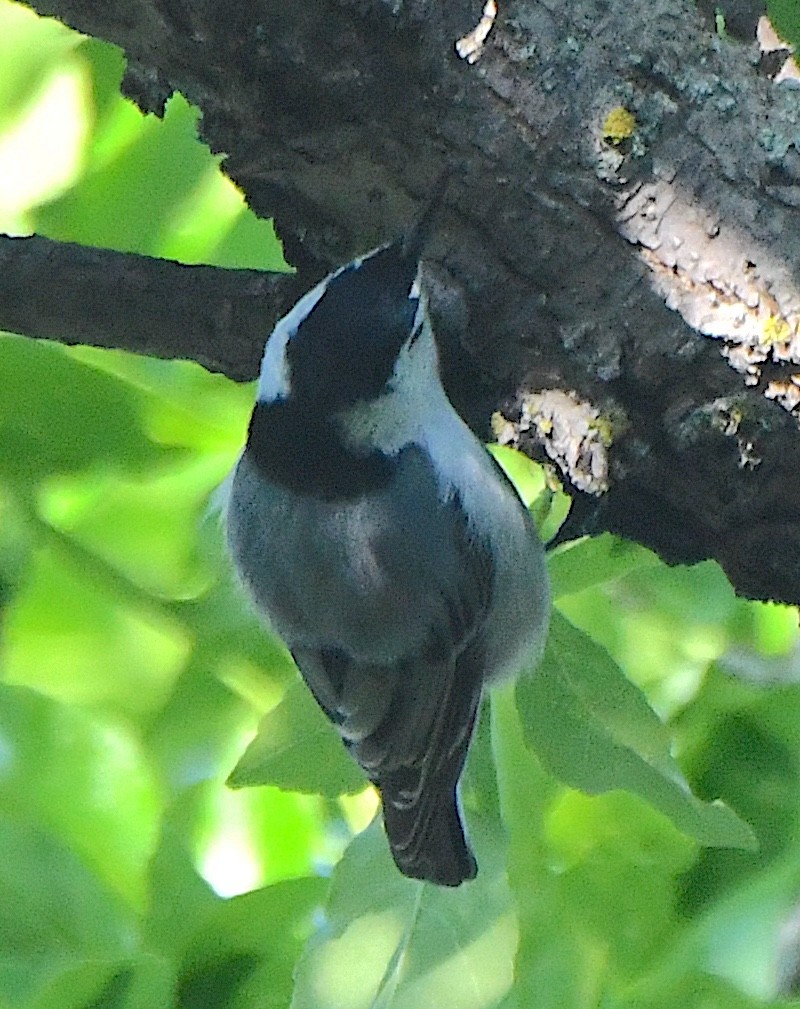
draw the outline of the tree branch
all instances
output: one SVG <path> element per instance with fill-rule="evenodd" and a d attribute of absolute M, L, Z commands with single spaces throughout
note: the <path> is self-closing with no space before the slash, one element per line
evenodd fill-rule
<path fill-rule="evenodd" d="M 191 359 L 239 380 L 256 376 L 262 348 L 275 320 L 286 311 L 297 295 L 297 281 L 293 275 L 186 265 L 143 256 L 52 241 L 39 237 L 16 239 L 0 237 L 0 319 L 5 329 L 30 336 L 56 340 L 62 343 L 124 349 L 157 357 Z"/>
<path fill-rule="evenodd" d="M 229 7 L 156 0 L 98 4 L 83 0 L 36 0 L 35 8 L 123 46 L 130 61 L 125 87 L 145 108 L 158 109 L 173 86 L 202 107 L 204 136 L 213 149 L 229 152 L 226 168 L 261 215 L 274 214 L 288 254 L 306 286 L 331 267 L 401 231 L 445 164 L 459 166 L 428 255 L 452 390 L 473 421 L 485 408 L 471 381 L 481 372 L 515 426 L 504 433 L 556 458 L 577 499 L 568 531 L 609 528 L 656 547 L 670 560 L 718 559 L 741 592 L 800 602 L 800 451 L 792 403 L 792 375 L 800 366 L 800 162 L 795 93 L 756 75 L 756 50 L 719 41 L 701 22 L 693 2 L 668 0 L 504 2 L 480 61 L 472 67 L 455 55 L 453 43 L 477 22 L 481 5 L 460 0 L 429 4 L 419 0 L 296 0 Z M 609 135 L 608 114 L 621 108 L 630 114 L 630 135 Z M 465 378 L 462 349 L 471 357 Z"/>

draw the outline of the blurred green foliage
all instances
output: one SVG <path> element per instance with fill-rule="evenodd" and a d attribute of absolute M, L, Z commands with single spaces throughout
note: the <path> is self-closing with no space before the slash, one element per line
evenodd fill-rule
<path fill-rule="evenodd" d="M 204 1009 L 400 1007 L 702 1009 L 780 1005 L 777 978 L 793 955 L 780 933 L 799 899 L 800 656 L 795 610 L 738 600 L 716 564 L 668 569 L 650 552 L 607 536 L 561 547 L 550 556 L 557 615 L 540 675 L 494 691 L 482 714 L 464 782 L 464 803 L 481 868 L 477 880 L 453 892 L 411 883 L 394 870 L 378 821 L 367 827 L 377 804 L 298 681 L 283 647 L 263 633 L 231 579 L 208 497 L 227 473 L 242 443 L 253 393 L 195 367 L 2 335 L 0 353 L 0 1009 Z M 270 223 L 256 220 L 196 135 L 197 111 L 176 95 L 162 120 L 143 115 L 118 95 L 121 54 L 4 0 L 0 4 L 0 228 L 218 265 L 285 269 Z M 549 536 L 563 512 L 534 466 L 500 451 Z"/>

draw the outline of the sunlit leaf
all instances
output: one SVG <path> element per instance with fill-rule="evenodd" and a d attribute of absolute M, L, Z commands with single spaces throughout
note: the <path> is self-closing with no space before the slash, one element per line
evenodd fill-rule
<path fill-rule="evenodd" d="M 750 848 L 756 843 L 751 829 L 730 810 L 720 803 L 705 803 L 693 796 L 670 752 L 668 733 L 637 688 L 628 680 L 606 652 L 554 610 L 546 653 L 537 673 L 520 681 L 517 695 L 526 738 L 546 767 L 562 781 L 591 793 L 621 788 L 635 792 L 671 818 L 678 827 L 705 845 Z"/>
<path fill-rule="evenodd" d="M 598 583 L 610 581 L 637 568 L 658 563 L 658 556 L 639 545 L 608 534 L 602 534 L 566 544 L 548 554 L 548 568 L 553 598 L 557 599 L 562 596 L 578 592 Z"/>
<path fill-rule="evenodd" d="M 257 219 L 247 208 L 239 191 L 219 173 L 220 157 L 213 157 L 196 133 L 200 111 L 176 93 L 168 100 L 163 118 L 142 114 L 132 103 L 118 98 L 115 107 L 106 108 L 94 138 L 94 170 L 84 174 L 68 192 L 38 209 L 34 216 L 36 230 L 52 238 L 194 262 L 266 269 L 286 269 L 271 223 Z M 95 71 L 95 82 L 107 89 L 118 85 L 123 68 L 113 48 L 95 44 L 86 48 L 83 55 Z"/>
<path fill-rule="evenodd" d="M 346 753 L 338 736 L 303 683 L 298 681 L 287 690 L 280 703 L 265 715 L 260 724 L 257 735 L 244 754 L 229 778 L 229 784 L 234 787 L 270 784 L 295 791 L 312 792 L 333 796 L 363 790 L 365 778 L 357 765 Z"/>
<path fill-rule="evenodd" d="M 351 844 L 335 872 L 322 926 L 312 939 L 298 965 L 292 1009 L 417 1009 L 421 1006 L 457 1006 L 461 1009 L 486 1009 L 500 1005 L 511 983 L 517 936 L 516 922 L 502 866 L 502 847 L 495 836 L 482 833 L 471 823 L 481 869 L 476 880 L 455 890 L 404 879 L 393 865 L 381 824 L 378 819 Z"/>
<path fill-rule="evenodd" d="M 128 712 L 151 712 L 165 702 L 186 660 L 189 646 L 183 627 L 155 601 L 141 598 L 125 583 L 114 580 L 114 572 L 105 572 L 102 565 L 67 542 L 50 542 L 47 548 L 38 548 L 32 558 L 26 580 L 8 615 L 0 649 L 6 680 L 28 686 L 54 697 L 84 703 L 109 703 Z"/>
<path fill-rule="evenodd" d="M 4 686 L 0 688 L 0 806 L 14 809 L 76 851 L 108 889 L 125 896 L 134 906 L 142 906 L 146 866 L 155 844 L 159 811 L 159 792 L 145 757 L 134 741 L 117 726 L 22 688 Z"/>
<path fill-rule="evenodd" d="M 509 841 L 507 863 L 508 881 L 516 906 L 519 924 L 519 943 L 515 960 L 514 996 L 517 1009 L 534 1004 L 544 1009 L 559 1009 L 564 1005 L 589 1009 L 589 999 L 594 993 L 598 968 L 586 936 L 577 929 L 559 892 L 561 873 L 552 872 L 552 858 L 545 836 L 547 814 L 560 790 L 557 783 L 545 774 L 534 753 L 526 746 L 511 688 L 502 688 L 492 692 L 491 705 L 492 747 L 494 751 L 501 810 Z"/>
<path fill-rule="evenodd" d="M 84 472 L 97 465 L 140 473 L 146 466 L 166 461 L 172 450 L 150 440 L 146 434 L 143 399 L 122 388 L 119 381 L 79 362 L 58 345 L 0 334 L 0 371 L 3 377 L 3 394 L 0 398 L 0 476 L 32 483 L 52 473 Z"/>

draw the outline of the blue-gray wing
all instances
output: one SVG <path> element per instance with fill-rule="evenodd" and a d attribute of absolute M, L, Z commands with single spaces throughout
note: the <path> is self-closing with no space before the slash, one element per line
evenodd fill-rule
<path fill-rule="evenodd" d="M 436 616 L 422 644 L 389 662 L 373 663 L 357 660 L 340 648 L 292 647 L 292 653 L 305 679 L 323 709 L 337 727 L 346 746 L 381 793 L 387 835 L 396 864 L 405 875 L 453 886 L 476 876 L 476 863 L 466 841 L 458 807 L 457 784 L 464 766 L 479 705 L 485 669 L 483 638 L 492 593 L 493 561 L 486 545 L 471 534 L 457 496 L 442 506 L 442 521 L 451 539 L 446 551 L 448 575 L 440 584 L 441 600 L 429 610 Z"/>

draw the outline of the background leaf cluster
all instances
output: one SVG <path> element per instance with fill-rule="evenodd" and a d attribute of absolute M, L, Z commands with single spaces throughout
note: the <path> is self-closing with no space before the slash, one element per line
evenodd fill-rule
<path fill-rule="evenodd" d="M 454 892 L 413 884 L 395 873 L 375 813 L 376 801 L 297 681 L 285 651 L 260 629 L 230 578 L 209 496 L 232 465 L 244 436 L 253 391 L 186 364 L 35 342 L 8 334 L 0 339 L 0 1008 L 27 1009 L 358 1007 L 720 1007 L 799 1004 L 779 999 L 796 962 L 790 927 L 800 892 L 798 814 L 800 694 L 796 611 L 738 600 L 715 564 L 670 570 L 645 550 L 605 537 L 561 548 L 550 557 L 556 608 L 551 638 L 540 674 L 494 692 L 482 715 L 464 783 L 464 802 L 481 867 L 478 880 Z M 255 219 L 196 135 L 197 110 L 175 95 L 162 121 L 139 111 L 117 93 L 124 62 L 120 53 L 4 0 L 0 5 L 0 228 L 181 259 L 267 269 L 285 268 L 270 224 Z M 505 457 L 538 514 L 548 496 L 541 473 Z"/>

